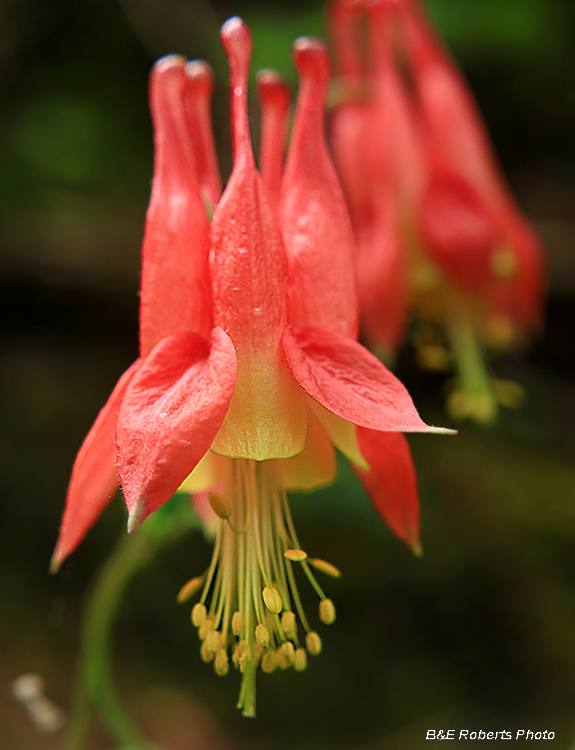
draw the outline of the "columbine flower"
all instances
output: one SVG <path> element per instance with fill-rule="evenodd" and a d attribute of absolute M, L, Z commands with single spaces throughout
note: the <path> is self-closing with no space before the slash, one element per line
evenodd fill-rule
<path fill-rule="evenodd" d="M 518 343 L 540 323 L 543 273 L 539 241 L 518 210 L 501 175 L 477 109 L 463 79 L 424 16 L 417 0 L 376 0 L 372 2 L 334 0 L 330 16 L 339 64 L 339 103 L 334 114 L 333 136 L 334 152 L 350 207 L 358 244 L 357 268 L 364 334 L 370 344 L 393 350 L 400 341 L 407 305 L 425 325 L 415 337 L 421 364 L 441 367 L 448 364 L 449 355 L 442 345 L 444 335 L 453 349 L 461 381 L 448 402 L 454 414 L 489 421 L 495 414 L 495 397 L 508 402 L 517 389 L 486 377 L 480 345 L 502 349 Z M 367 22 L 370 49 L 367 69 L 360 66 L 366 41 L 360 38 L 358 21 Z"/>
<path fill-rule="evenodd" d="M 155 174 L 143 245 L 141 311 L 141 357 L 122 377 L 82 446 L 74 467 L 54 561 L 56 567 L 74 549 L 117 488 L 119 478 L 129 512 L 129 532 L 181 488 L 192 493 L 206 493 L 220 522 L 212 561 L 206 574 L 190 581 L 178 595 L 181 601 L 202 590 L 191 616 L 202 640 L 201 655 L 221 675 L 228 673 L 230 661 L 244 673 L 238 706 L 248 715 L 255 715 L 255 669 L 306 668 L 307 655 L 321 652 L 321 638 L 309 623 L 297 592 L 294 567 L 300 565 L 319 596 L 319 620 L 330 625 L 336 612 L 311 570 L 338 576 L 337 568 L 321 560 L 309 559 L 298 543 L 286 497 L 287 488 L 309 489 L 332 481 L 336 471 L 334 445 L 350 458 L 380 514 L 400 538 L 419 549 L 417 488 L 409 450 L 402 431 L 447 432 L 422 423 L 405 388 L 383 365 L 356 342 L 357 304 L 352 265 L 353 237 L 342 194 L 325 145 L 323 118 L 329 74 L 326 52 L 319 41 L 299 39 L 293 53 L 301 81 L 289 155 L 282 169 L 287 106 L 285 85 L 269 71 L 259 75 L 258 84 L 263 109 L 262 166 L 265 182 L 256 171 L 249 132 L 247 92 L 251 43 L 248 28 L 236 17 L 222 27 L 221 38 L 230 62 L 232 131 L 234 155 L 233 173 L 221 198 L 209 116 L 211 73 L 206 64 L 168 56 L 157 63 L 150 78 L 156 149 Z"/>

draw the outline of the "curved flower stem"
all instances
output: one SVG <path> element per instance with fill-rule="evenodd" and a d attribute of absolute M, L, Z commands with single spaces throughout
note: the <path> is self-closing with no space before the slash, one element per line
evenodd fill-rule
<path fill-rule="evenodd" d="M 197 521 L 186 499 L 175 511 L 163 512 L 159 511 L 134 535 L 123 535 L 111 555 L 100 570 L 87 601 L 81 638 L 81 649 L 73 701 L 62 750 L 82 750 L 88 741 L 91 724 L 95 713 L 99 714 L 104 725 L 116 742 L 143 750 L 152 750 L 153 746 L 143 738 L 121 706 L 113 682 L 111 664 L 111 631 L 114 620 L 127 587 L 135 575 L 149 563 L 162 546 L 196 525 Z"/>
<path fill-rule="evenodd" d="M 463 314 L 451 319 L 448 324 L 448 333 L 455 357 L 457 369 L 461 380 L 461 387 L 452 396 L 449 405 L 454 416 L 468 417 L 478 422 L 486 424 L 492 423 L 497 415 L 497 402 L 490 377 L 486 368 L 483 352 L 472 323 L 467 316 Z"/>

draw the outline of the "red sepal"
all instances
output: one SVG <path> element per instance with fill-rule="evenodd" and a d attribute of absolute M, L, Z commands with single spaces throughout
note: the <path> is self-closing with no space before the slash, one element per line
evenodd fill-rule
<path fill-rule="evenodd" d="M 284 351 L 293 376 L 310 397 L 337 416 L 356 425 L 382 431 L 407 432 L 450 432 L 440 428 L 430 427 L 422 421 L 405 387 L 379 360 L 358 343 L 333 330 L 320 327 L 309 327 L 297 329 L 288 327 L 283 334 Z"/>
<path fill-rule="evenodd" d="M 163 339 L 148 356 L 126 391 L 119 414 L 116 435 L 118 455 L 118 469 L 127 507 L 130 512 L 130 530 L 134 530 L 151 513 L 169 500 L 210 447 L 224 419 L 234 390 L 237 368 L 235 349 L 228 335 L 220 327 L 212 330 L 211 344 L 194 332 L 182 332 Z"/>
<path fill-rule="evenodd" d="M 506 240 L 515 260 L 516 270 L 510 278 L 495 281 L 489 297 L 490 313 L 511 319 L 523 330 L 537 329 L 540 325 L 543 315 L 545 280 L 544 255 L 540 240 L 535 232 L 523 218 L 510 210 L 504 220 Z"/>
<path fill-rule="evenodd" d="M 56 572 L 67 556 L 73 552 L 118 490 L 119 484 L 116 465 L 116 452 L 114 438 L 117 418 L 123 396 L 131 380 L 142 364 L 142 360 L 137 360 L 120 378 L 107 402 L 101 410 L 78 452 L 73 468 L 58 538 L 51 562 L 51 571 Z"/>
<path fill-rule="evenodd" d="M 395 535 L 409 546 L 415 554 L 421 554 L 419 525 L 420 509 L 416 475 L 409 444 L 403 434 L 370 430 L 360 427 L 356 430 L 360 449 L 370 468 L 366 471 L 352 465 L 372 503 L 374 509 Z"/>
<path fill-rule="evenodd" d="M 369 220 L 364 222 L 358 229 L 356 271 L 362 313 L 361 322 L 362 335 L 369 346 L 378 348 L 387 354 L 395 352 L 399 349 L 407 325 L 408 287 L 408 273 L 405 249 L 399 227 L 399 220 L 396 202 L 390 194 L 386 199 L 382 196 Z"/>
<path fill-rule="evenodd" d="M 431 175 L 418 207 L 419 229 L 428 254 L 447 276 L 471 292 L 483 291 L 492 279 L 491 258 L 498 239 L 498 227 L 490 207 L 471 183 L 460 174 L 445 169 Z"/>

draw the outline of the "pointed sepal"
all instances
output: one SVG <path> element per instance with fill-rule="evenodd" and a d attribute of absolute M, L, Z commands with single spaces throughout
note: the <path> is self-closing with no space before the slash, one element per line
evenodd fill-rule
<path fill-rule="evenodd" d="M 67 494 L 66 503 L 57 542 L 50 565 L 51 572 L 57 572 L 64 560 L 79 544 L 118 490 L 119 484 L 116 463 L 115 430 L 122 399 L 129 384 L 141 365 L 141 360 L 137 360 L 120 378 L 107 402 L 100 412 L 81 447 L 75 461 Z"/>
<path fill-rule="evenodd" d="M 452 430 L 429 426 L 421 419 L 405 387 L 378 359 L 358 343 L 331 329 L 312 326 L 298 329 L 287 328 L 283 336 L 284 351 L 293 376 L 310 397 L 337 416 L 356 425 L 382 431 L 411 432 L 453 433 Z"/>
<path fill-rule="evenodd" d="M 499 228 L 495 217 L 488 204 L 470 182 L 461 175 L 447 170 L 437 170 L 430 176 L 418 207 L 419 230 L 427 252 L 431 258 L 448 277 L 465 289 L 475 293 L 484 291 L 492 278 L 492 256 L 498 240 Z"/>
<path fill-rule="evenodd" d="M 134 531 L 148 515 L 169 500 L 208 450 L 223 422 L 234 390 L 237 368 L 235 348 L 224 330 L 214 328 L 210 343 L 194 332 L 178 333 L 164 339 L 154 348 L 126 390 L 118 418 L 116 435 L 119 473 L 125 500 L 130 514 L 129 530 Z"/>
<path fill-rule="evenodd" d="M 419 530 L 420 510 L 416 475 L 409 445 L 404 435 L 400 433 L 374 431 L 358 426 L 357 431 L 358 440 L 362 453 L 370 467 L 367 472 L 356 466 L 352 466 L 360 480 L 375 510 L 395 535 L 407 545 L 418 556 L 422 555 Z"/>

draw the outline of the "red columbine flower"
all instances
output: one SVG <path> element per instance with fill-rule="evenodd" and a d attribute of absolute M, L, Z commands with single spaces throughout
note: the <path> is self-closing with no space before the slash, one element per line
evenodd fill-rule
<path fill-rule="evenodd" d="M 82 446 L 74 467 L 54 561 L 57 567 L 81 540 L 121 483 L 129 514 L 128 531 L 133 531 L 181 487 L 192 493 L 207 493 L 220 522 L 212 563 L 206 574 L 183 587 L 180 600 L 203 587 L 201 599 L 191 613 L 202 640 L 202 656 L 220 675 L 228 672 L 230 659 L 244 673 L 239 705 L 247 716 L 255 713 L 255 675 L 258 664 L 267 672 L 279 667 L 305 668 L 307 655 L 321 651 L 320 636 L 310 627 L 297 592 L 292 565 L 300 563 L 320 598 L 319 619 L 328 624 L 335 620 L 335 609 L 314 577 L 311 567 L 337 575 L 339 571 L 323 561 L 309 560 L 298 543 L 286 498 L 287 488 L 309 489 L 332 481 L 336 472 L 334 445 L 352 460 L 376 507 L 397 535 L 417 550 L 419 544 L 417 491 L 411 458 L 402 431 L 446 432 L 422 423 L 404 386 L 375 358 L 357 343 L 357 302 L 352 266 L 353 237 L 341 191 L 326 147 L 323 120 L 329 73 L 325 49 L 317 40 L 299 39 L 293 53 L 301 82 L 287 163 L 282 167 L 287 110 L 285 85 L 269 71 L 259 75 L 258 84 L 263 110 L 262 164 L 265 182 L 256 171 L 249 132 L 247 93 L 251 43 L 248 29 L 238 17 L 222 26 L 221 38 L 230 62 L 233 172 L 221 198 L 208 110 L 212 75 L 206 64 L 168 56 L 154 65 L 150 90 L 156 149 L 154 180 L 143 246 L 140 359 L 124 374 Z"/>
<path fill-rule="evenodd" d="M 407 238 L 402 230 L 405 205 L 409 203 L 408 197 L 421 181 L 420 146 L 406 95 L 391 60 L 390 38 L 388 34 L 379 34 L 372 28 L 368 40 L 364 3 L 347 0 L 337 0 L 329 5 L 329 17 L 336 55 L 336 87 L 331 122 L 331 136 L 334 158 L 348 203 L 356 241 L 355 262 L 361 311 L 361 326 L 364 337 L 370 344 L 384 352 L 396 351 L 403 337 L 409 306 L 407 251 Z M 371 46 L 371 57 L 367 63 L 364 51 Z"/>
<path fill-rule="evenodd" d="M 333 138 L 334 152 L 351 209 L 358 245 L 357 266 L 364 335 L 371 344 L 393 350 L 402 334 L 402 313 L 409 303 L 420 320 L 445 331 L 452 346 L 463 385 L 451 398 L 452 411 L 488 421 L 494 414 L 496 394 L 509 399 L 509 390 L 489 380 L 484 369 L 479 341 L 488 346 L 510 346 L 540 323 L 543 273 L 538 239 L 518 210 L 501 175 L 479 114 L 463 79 L 424 16 L 417 0 L 334 0 L 330 16 L 339 64 L 339 105 L 334 109 Z M 444 363 L 447 352 L 426 334 L 418 336 L 420 359 L 430 365 Z M 369 50 L 367 66 L 360 66 L 367 43 Z M 368 39 L 361 39 L 361 22 L 368 28 Z"/>

